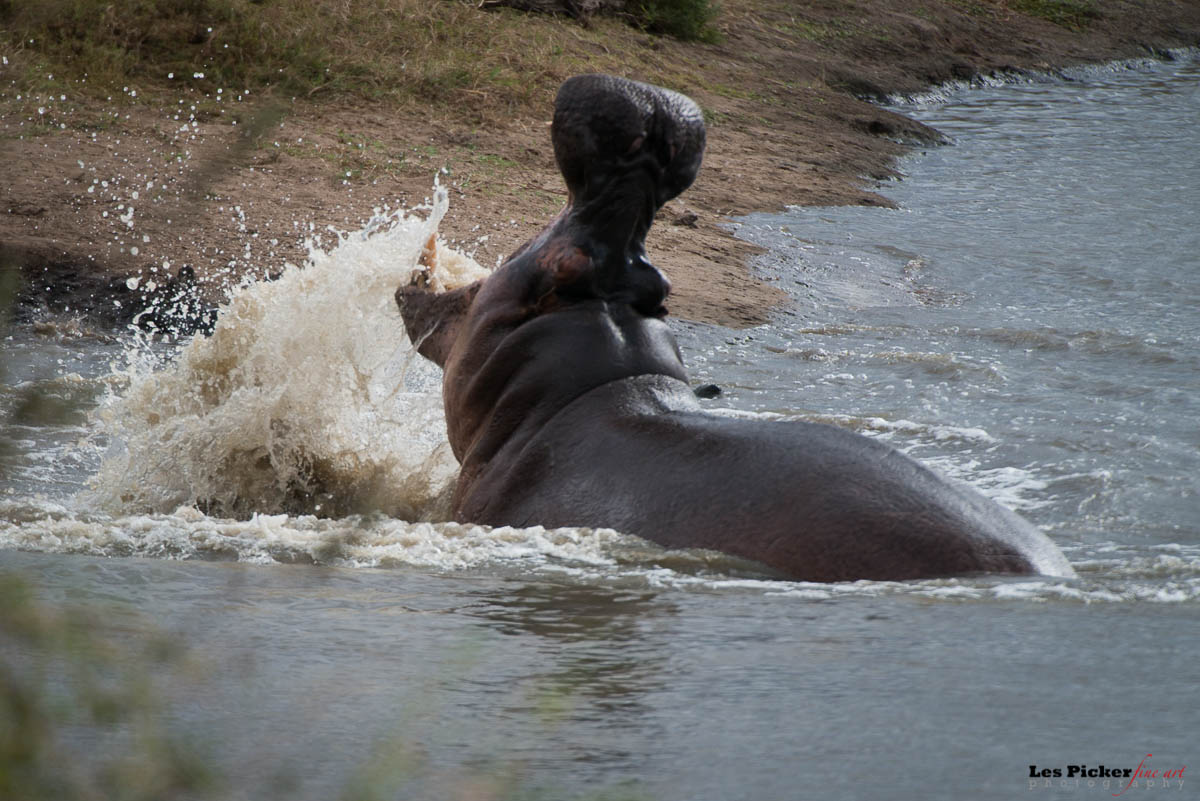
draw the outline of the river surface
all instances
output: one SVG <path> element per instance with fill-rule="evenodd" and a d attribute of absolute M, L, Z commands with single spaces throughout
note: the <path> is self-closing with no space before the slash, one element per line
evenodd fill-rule
<path fill-rule="evenodd" d="M 162 738 L 183 741 L 220 779 L 219 798 L 993 799 L 1195 796 L 1183 767 L 1200 762 L 1200 496 L 1200 65 L 1189 55 L 1173 62 L 1076 71 L 1069 80 L 959 89 L 910 100 L 903 108 L 954 141 L 903 159 L 904 180 L 880 186 L 898 209 L 802 209 L 744 219 L 738 233 L 771 249 L 758 267 L 794 297 L 772 325 L 739 332 L 674 322 L 694 379 L 724 387 L 712 409 L 832 422 L 887 441 L 1024 513 L 1064 549 L 1080 577 L 817 584 L 765 580 L 746 565 L 707 553 L 669 552 L 610 530 L 489 529 L 441 522 L 455 465 L 444 442 L 436 371 L 411 356 L 390 297 L 437 218 L 382 216 L 303 269 L 243 291 L 224 312 L 214 337 L 172 346 L 54 318 L 9 330 L 4 342 L 0 484 L 0 572 L 20 574 L 50 608 L 85 608 L 131 675 L 151 674 Z M 116 760 L 135 738 L 121 726 L 68 725 L 57 744 L 65 762 Z M 164 635 L 186 645 L 186 670 L 137 663 L 145 644 Z M 1069 766 L 1136 768 L 1142 761 L 1155 779 L 1069 778 Z"/>

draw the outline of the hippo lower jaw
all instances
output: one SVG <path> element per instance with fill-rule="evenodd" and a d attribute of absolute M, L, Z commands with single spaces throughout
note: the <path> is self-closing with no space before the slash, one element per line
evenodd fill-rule
<path fill-rule="evenodd" d="M 421 355 L 440 365 L 444 364 L 458 335 L 458 323 L 473 301 L 481 286 L 480 281 L 455 290 L 437 293 L 419 285 L 419 280 L 415 276 L 412 284 L 399 288 L 394 295 L 409 337 Z"/>

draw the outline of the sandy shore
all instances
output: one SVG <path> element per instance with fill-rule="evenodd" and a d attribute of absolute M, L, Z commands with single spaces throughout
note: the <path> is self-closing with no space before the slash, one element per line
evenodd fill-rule
<path fill-rule="evenodd" d="M 137 300 L 121 301 L 129 277 L 161 283 L 186 264 L 214 287 L 224 281 L 267 275 L 303 258 L 305 239 L 360 228 L 375 210 L 416 205 L 429 195 L 435 174 L 451 189 L 451 209 L 442 232 L 485 264 L 495 262 L 548 221 L 566 198 L 549 145 L 550 93 L 540 110 L 480 126 L 476 115 L 403 108 L 338 97 L 276 100 L 230 90 L 216 95 L 187 87 L 123 88 L 112 101 L 17 92 L 4 77 L 0 67 L 0 246 L 6 267 L 22 271 L 27 301 L 119 319 Z M 1017 13 L 1004 2 L 926 2 L 919 7 L 897 0 L 805 4 L 803 15 L 789 2 L 726 0 L 719 24 L 723 37 L 719 44 L 688 44 L 636 34 L 651 58 L 630 61 L 626 76 L 683 89 L 700 103 L 711 123 L 705 165 L 695 186 L 664 209 L 648 243 L 651 256 L 673 280 L 672 313 L 692 319 L 740 327 L 763 322 L 782 295 L 750 274 L 753 247 L 732 237 L 722 224 L 739 215 L 794 205 L 887 204 L 870 186 L 892 174 L 893 159 L 907 147 L 937 141 L 937 133 L 868 102 L 893 93 L 914 93 L 937 83 L 1000 71 L 1049 70 L 1068 65 L 1161 54 L 1166 48 L 1200 46 L 1200 4 L 1161 1 L 1094 3 L 1104 8 L 1081 31 Z M 674 60 L 694 65 L 681 75 L 664 71 Z M 538 18 L 535 24 L 570 26 L 575 22 Z"/>

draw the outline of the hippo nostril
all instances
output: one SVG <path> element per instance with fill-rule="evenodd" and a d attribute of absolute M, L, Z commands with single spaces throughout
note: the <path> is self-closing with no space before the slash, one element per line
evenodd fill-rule
<path fill-rule="evenodd" d="M 667 313 L 664 303 L 670 292 L 670 281 L 643 256 L 632 260 L 623 278 L 622 292 L 628 297 L 629 304 L 640 314 L 647 317 L 663 317 Z"/>

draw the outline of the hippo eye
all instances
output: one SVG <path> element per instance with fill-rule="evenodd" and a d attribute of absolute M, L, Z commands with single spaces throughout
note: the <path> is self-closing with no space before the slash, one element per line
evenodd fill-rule
<path fill-rule="evenodd" d="M 640 135 L 635 138 L 628 149 L 627 154 L 631 154 L 640 149 L 643 144 L 645 139 L 645 135 Z"/>

